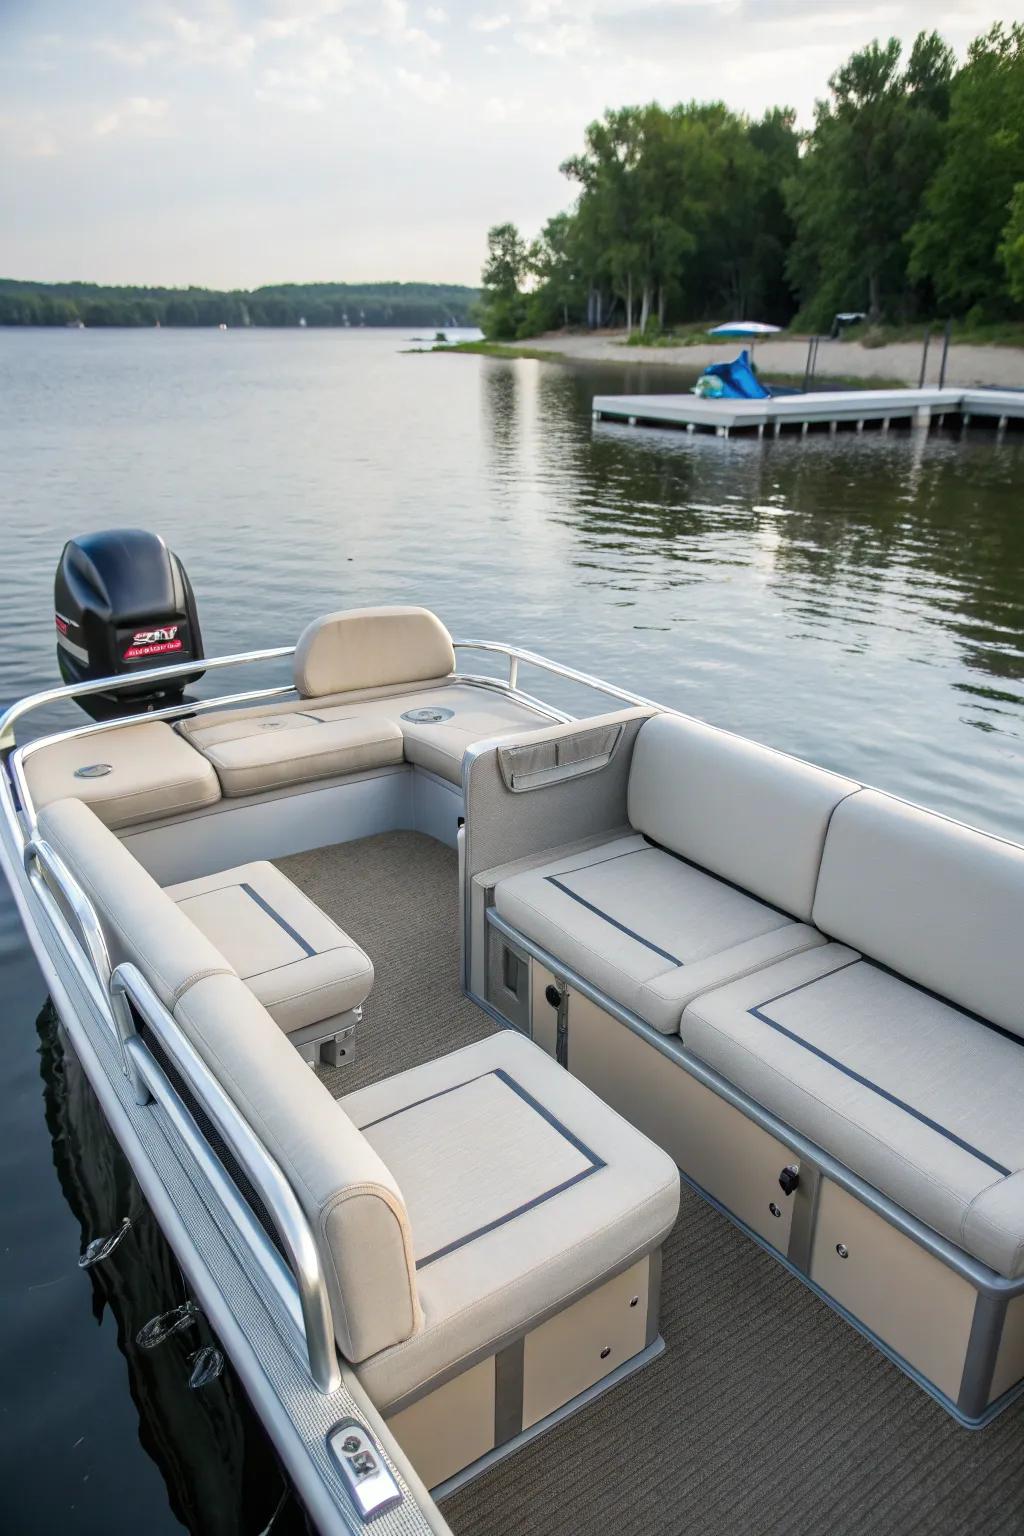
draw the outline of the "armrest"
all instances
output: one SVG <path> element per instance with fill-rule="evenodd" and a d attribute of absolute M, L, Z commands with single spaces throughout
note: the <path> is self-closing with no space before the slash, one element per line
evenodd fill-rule
<path fill-rule="evenodd" d="M 465 834 L 465 874 L 467 983 L 480 996 L 483 983 L 483 923 L 488 893 L 480 877 L 486 872 L 545 851 L 619 829 L 627 822 L 627 788 L 633 748 L 640 728 L 656 711 L 646 708 L 634 708 L 547 727 L 471 748 L 464 762 Z"/>

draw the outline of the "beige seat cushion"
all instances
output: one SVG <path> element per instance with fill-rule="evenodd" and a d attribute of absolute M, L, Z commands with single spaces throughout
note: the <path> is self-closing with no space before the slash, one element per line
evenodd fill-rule
<path fill-rule="evenodd" d="M 815 930 L 658 848 L 636 833 L 501 880 L 495 888 L 495 908 L 512 926 L 661 1032 L 675 1033 L 685 1004 L 702 991 L 825 941 Z"/>
<path fill-rule="evenodd" d="M 1024 1043 L 895 976 L 842 945 L 830 944 L 694 1000 L 684 1013 L 680 1032 L 685 1046 L 729 1080 L 927 1224 L 1004 1275 L 1014 1276 L 1024 1271 Z"/>
<path fill-rule="evenodd" d="M 439 1375 L 525 1331 L 535 1320 L 656 1247 L 675 1223 L 680 1180 L 673 1161 L 522 1036 L 505 1031 L 487 1040 L 348 1096 L 340 1104 L 391 1171 L 403 1193 L 412 1230 L 423 1330 L 362 1364 L 359 1375 L 377 1405 L 385 1410 Z"/>
<path fill-rule="evenodd" d="M 399 763 L 403 760 L 403 740 L 400 728 L 382 715 L 355 716 L 346 714 L 330 720 L 293 712 L 255 721 L 251 733 L 222 740 L 202 748 L 215 769 L 225 796 L 236 797 Z"/>
<path fill-rule="evenodd" d="M 133 725 L 57 742 L 26 756 L 25 775 L 37 810 L 50 803 L 71 796 L 87 803 L 109 827 L 122 828 L 159 817 L 191 811 L 216 802 L 222 796 L 217 776 L 208 761 L 164 722 L 141 720 Z M 81 777 L 80 770 L 100 770 Z"/>
<path fill-rule="evenodd" d="M 838 807 L 829 827 L 814 904 L 814 922 L 831 937 L 853 946 L 905 976 L 1024 1037 L 1024 973 L 1021 962 L 1021 936 L 1024 919 L 1024 847 L 964 826 L 876 791 L 864 790 Z"/>
<path fill-rule="evenodd" d="M 548 723 L 547 717 L 498 691 L 460 682 L 453 678 L 398 690 L 365 690 L 365 696 L 352 698 L 335 694 L 316 699 L 301 699 L 256 710 L 216 711 L 181 723 L 177 729 L 195 746 L 216 761 L 213 749 L 241 739 L 278 734 L 312 724 L 387 718 L 402 734 L 406 759 L 456 784 L 461 784 L 463 758 L 468 745 L 481 740 L 532 730 Z M 449 712 L 441 720 L 404 718 L 423 710 Z"/>
<path fill-rule="evenodd" d="M 408 1337 L 420 1322 L 410 1230 L 402 1194 L 392 1174 L 276 1026 L 261 1003 L 236 976 L 218 975 L 199 981 L 177 1002 L 175 1019 L 283 1171 L 309 1219 L 323 1255 L 338 1347 L 354 1363 Z"/>
<path fill-rule="evenodd" d="M 325 1021 L 362 1005 L 373 984 L 373 965 L 361 948 L 271 863 L 256 862 L 165 888 L 165 893 L 226 958 L 284 1031 L 289 1033 Z"/>
<path fill-rule="evenodd" d="M 809 922 L 829 819 L 839 804 L 860 790 L 856 783 L 705 723 L 660 713 L 644 723 L 638 734 L 631 763 L 628 791 L 629 824 L 658 844 L 805 922 Z"/>
<path fill-rule="evenodd" d="M 294 658 L 294 679 L 297 692 L 309 699 L 333 693 L 405 683 L 445 676 L 455 669 L 455 656 L 450 634 L 438 618 L 428 610 L 410 605 L 338 611 L 314 620 L 299 637 Z"/>
<path fill-rule="evenodd" d="M 226 956 L 180 911 L 115 834 L 102 823 L 92 809 L 75 798 L 54 802 L 41 811 L 37 822 L 40 835 L 62 859 L 90 901 L 101 923 L 112 967 L 126 961 L 137 965 L 168 1009 L 202 977 L 232 970 Z"/>

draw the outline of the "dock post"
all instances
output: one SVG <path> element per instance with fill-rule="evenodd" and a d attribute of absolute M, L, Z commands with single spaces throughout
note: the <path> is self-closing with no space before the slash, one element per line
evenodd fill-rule
<path fill-rule="evenodd" d="M 773 434 L 776 439 L 781 435 L 781 419 L 776 418 L 773 425 Z"/>
<path fill-rule="evenodd" d="M 634 428 L 637 424 L 637 420 L 636 416 L 628 416 L 628 425 Z"/>
<path fill-rule="evenodd" d="M 838 422 L 834 420 L 829 423 L 829 432 L 831 436 L 835 436 L 837 434 L 838 426 Z"/>
<path fill-rule="evenodd" d="M 691 435 L 695 434 L 696 430 L 696 425 L 693 421 L 686 423 L 686 432 Z"/>
<path fill-rule="evenodd" d="M 952 319 L 947 319 L 944 333 L 943 348 L 938 381 L 938 388 L 941 390 L 944 386 L 946 371 L 948 352 L 950 344 L 952 328 Z"/>
<path fill-rule="evenodd" d="M 1003 432 L 1007 429 L 1008 419 L 1007 415 L 1003 415 L 999 418 L 997 430 Z"/>
<path fill-rule="evenodd" d="M 801 423 L 801 435 L 805 437 L 808 433 L 809 428 L 809 424 L 806 420 Z"/>
<path fill-rule="evenodd" d="M 923 388 L 925 383 L 927 361 L 931 332 L 931 327 L 929 324 L 925 329 L 918 388 Z"/>
<path fill-rule="evenodd" d="M 592 415 L 592 419 L 598 422 L 602 419 L 601 412 L 598 410 L 593 410 Z"/>
<path fill-rule="evenodd" d="M 863 432 L 865 423 L 863 418 L 859 418 L 856 422 L 856 430 L 859 434 Z"/>
<path fill-rule="evenodd" d="M 764 423 L 759 424 L 757 429 L 757 433 L 759 440 L 764 438 Z"/>
<path fill-rule="evenodd" d="M 883 417 L 881 424 L 881 430 L 883 434 L 887 434 L 890 428 L 890 417 Z"/>
<path fill-rule="evenodd" d="M 923 405 L 916 409 L 913 419 L 913 424 L 915 428 L 924 430 L 926 432 L 930 429 L 931 413 L 930 407 Z"/>

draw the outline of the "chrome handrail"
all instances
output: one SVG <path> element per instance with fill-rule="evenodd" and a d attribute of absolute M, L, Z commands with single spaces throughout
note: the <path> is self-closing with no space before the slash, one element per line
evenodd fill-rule
<path fill-rule="evenodd" d="M 212 658 L 199 658 L 190 662 L 145 669 L 134 673 L 108 677 L 49 689 L 27 696 L 11 705 L 0 715 L 0 745 L 4 744 L 15 723 L 29 713 L 52 703 L 84 697 L 130 686 L 134 688 L 142 684 L 163 682 L 178 677 L 192 678 L 198 672 L 207 672 L 245 663 L 276 659 L 294 654 L 295 646 L 284 646 Z M 183 708 L 187 713 L 195 704 L 185 704 Z M 146 716 L 130 716 L 126 719 L 140 719 Z"/>
<path fill-rule="evenodd" d="M 667 711 L 667 706 L 576 669 L 554 661 L 528 650 L 498 642 L 472 640 L 456 641 L 452 642 L 456 648 L 494 653 L 506 656 L 509 662 L 508 688 L 518 693 L 518 670 L 520 662 L 576 683 L 627 704 Z"/>
<path fill-rule="evenodd" d="M 148 1026 L 232 1152 L 266 1208 L 283 1247 L 298 1289 L 311 1377 L 324 1395 L 336 1390 L 341 1381 L 330 1301 L 319 1250 L 308 1220 L 286 1176 L 134 964 L 127 962 L 118 965 L 111 976 L 110 995 L 124 994 Z M 129 1054 L 136 1057 L 146 1048 L 136 1034 L 128 1043 Z"/>
<path fill-rule="evenodd" d="M 79 883 L 53 847 L 37 835 L 26 843 L 23 856 L 26 873 L 39 898 L 45 902 L 54 898 L 53 886 L 65 903 L 73 918 L 89 961 L 107 1002 L 108 1022 L 118 1037 L 121 1046 L 123 1069 L 130 1080 L 138 1103 L 143 1104 L 149 1099 L 148 1091 L 134 1069 L 125 1050 L 125 1041 L 135 1031 L 130 1011 L 124 997 L 114 997 L 110 992 L 112 969 L 106 938 L 94 907 Z"/>

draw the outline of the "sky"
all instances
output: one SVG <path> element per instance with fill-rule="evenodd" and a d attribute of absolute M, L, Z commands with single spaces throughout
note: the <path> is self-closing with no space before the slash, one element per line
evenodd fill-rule
<path fill-rule="evenodd" d="M 530 236 L 573 195 L 557 167 L 579 148 L 584 126 L 610 105 L 716 98 L 753 115 L 775 104 L 791 105 L 806 125 L 833 69 L 872 37 L 895 35 L 908 42 L 923 28 L 937 28 L 959 53 L 995 20 L 1024 19 L 1024 5 L 994 13 L 986 0 L 449 0 L 0 0 L 0 277 L 250 288 L 264 283 L 393 279 L 477 283 L 489 225 L 511 218 Z"/>

